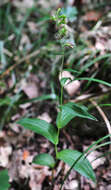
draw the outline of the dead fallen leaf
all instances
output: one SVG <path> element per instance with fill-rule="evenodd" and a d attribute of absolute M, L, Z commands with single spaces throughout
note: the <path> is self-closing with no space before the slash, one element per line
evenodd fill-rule
<path fill-rule="evenodd" d="M 38 30 L 37 31 L 37 27 L 36 23 L 30 21 L 28 22 L 27 23 L 27 24 L 31 33 L 34 34 L 36 34 Z"/>
<path fill-rule="evenodd" d="M 70 96 L 73 96 L 77 91 L 80 87 L 80 81 L 76 81 L 78 80 L 74 81 L 70 83 L 65 85 L 64 87 L 67 92 Z M 61 76 L 61 73 L 59 76 L 59 80 L 61 80 L 61 78 L 71 78 L 73 81 L 74 77 L 75 76 L 71 75 L 71 73 L 67 71 L 63 71 Z M 69 81 L 68 79 L 67 84 Z"/>
<path fill-rule="evenodd" d="M 58 0 L 55 1 L 51 0 L 46 1 L 42 0 L 39 0 L 38 3 L 40 5 L 44 8 L 46 8 L 46 9 L 50 7 L 57 7 L 60 3 L 62 1 Z"/>
<path fill-rule="evenodd" d="M 68 185 L 66 187 L 67 189 L 74 190 L 79 190 L 79 182 L 77 180 L 73 180 L 71 181 L 70 181 Z"/>
<path fill-rule="evenodd" d="M 59 190 L 60 188 L 60 186 L 58 185 L 54 185 L 54 190 Z"/>
<path fill-rule="evenodd" d="M 12 1 L 12 2 L 14 6 L 19 8 L 20 9 L 26 8 L 24 9 L 28 8 L 32 8 L 30 7 L 34 6 L 34 0 L 29 0 L 31 1 L 27 0 L 23 0 L 21 1 L 17 0 L 15 1 L 16 0 Z"/>
<path fill-rule="evenodd" d="M 0 166 L 5 167 L 7 167 L 9 163 L 9 156 L 11 155 L 12 151 L 12 147 L 8 145 L 9 146 L 3 147 L 5 146 L 2 147 L 1 145 L 0 150 Z"/>
<path fill-rule="evenodd" d="M 30 99 L 34 98 L 38 96 L 39 96 L 38 86 L 33 82 L 31 82 L 27 84 L 23 87 L 23 90 L 28 97 Z"/>
<path fill-rule="evenodd" d="M 111 190 L 111 184 L 107 186 L 107 190 Z"/>
<path fill-rule="evenodd" d="M 90 11 L 86 13 L 83 17 L 84 20 L 87 21 L 98 21 L 100 19 L 101 15 L 101 13 L 99 12 L 94 11 Z"/>
<path fill-rule="evenodd" d="M 26 50 L 30 50 L 31 46 L 31 43 L 29 37 L 24 33 L 23 32 L 22 37 L 20 41 L 19 49 L 21 52 L 22 50 L 23 52 L 24 46 Z"/>
<path fill-rule="evenodd" d="M 20 104 L 19 107 L 23 109 L 26 109 L 31 106 L 31 103 L 26 103 L 24 104 Z"/>
<path fill-rule="evenodd" d="M 100 157 L 102 153 L 97 151 L 92 151 L 87 157 L 89 161 L 91 162 L 93 169 L 95 169 L 98 168 L 100 165 L 104 164 L 104 162 L 106 161 L 106 158 L 105 157 Z M 98 159 L 96 159 L 97 157 Z M 99 157 L 100 157 L 100 158 Z M 94 161 L 93 160 L 94 160 Z"/>
<path fill-rule="evenodd" d="M 49 123 L 51 123 L 52 119 L 51 118 L 47 112 L 45 112 L 39 116 L 37 117 L 40 119 L 44 120 Z"/>

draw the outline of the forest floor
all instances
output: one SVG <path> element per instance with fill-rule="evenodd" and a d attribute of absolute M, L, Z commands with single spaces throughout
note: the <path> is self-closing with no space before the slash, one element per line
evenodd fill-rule
<path fill-rule="evenodd" d="M 45 138 L 30 131 L 25 129 L 16 122 L 24 117 L 39 118 L 51 123 L 55 124 L 56 117 L 58 110 L 58 97 L 60 93 L 60 85 L 59 76 L 62 54 L 59 41 L 56 35 L 57 29 L 54 22 L 49 19 L 59 7 L 64 8 L 64 13 L 67 17 L 67 28 L 69 33 L 70 47 L 65 48 L 65 57 L 64 68 L 70 70 L 63 73 L 63 77 L 77 77 L 71 72 L 71 69 L 79 71 L 79 77 L 95 78 L 111 84 L 111 3 L 107 0 L 96 1 L 82 0 L 84 1 L 70 0 L 64 1 L 58 0 L 52 1 L 40 0 L 36 1 L 32 0 L 5 0 L 0 3 L 0 93 L 0 171 L 7 167 L 9 176 L 10 190 L 59 190 L 60 185 L 64 178 L 70 167 L 61 161 L 57 163 L 52 175 L 52 171 L 46 166 L 32 164 L 33 157 L 40 153 L 49 153 L 55 157 L 54 146 Z M 60 135 L 60 141 L 58 149 L 64 149 L 69 148 L 83 152 L 93 143 L 100 138 L 110 133 L 109 127 L 111 118 L 111 87 L 101 83 L 90 80 L 76 80 L 64 88 L 64 104 L 69 101 L 79 103 L 88 107 L 89 112 L 97 118 L 97 122 L 85 119 L 76 118 L 71 121 L 67 127 L 63 129 Z M 107 145 L 95 150 L 88 155 L 88 159 L 91 161 L 97 180 L 97 184 L 79 174 L 73 169 L 64 183 L 63 190 L 111 190 L 111 146 Z M 54 181 L 54 185 L 52 185 L 52 177 Z"/>

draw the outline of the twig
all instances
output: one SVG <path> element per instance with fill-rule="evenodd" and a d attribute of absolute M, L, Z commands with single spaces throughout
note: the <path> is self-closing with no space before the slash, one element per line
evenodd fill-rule
<path fill-rule="evenodd" d="M 18 64 L 20 64 L 25 61 L 30 59 L 30 58 L 34 57 L 40 53 L 40 50 L 36 50 L 36 51 L 30 54 L 25 57 L 21 58 L 23 59 L 17 60 L 16 60 Z"/>
<path fill-rule="evenodd" d="M 77 102 L 77 103 L 81 102 L 90 101 L 91 98 L 95 99 L 99 99 L 103 97 L 105 95 L 109 93 L 111 93 L 111 88 L 108 88 L 108 90 L 104 92 L 101 92 L 97 94 L 92 93 L 90 94 L 85 94 L 81 95 L 74 99 L 71 99 L 72 102 Z"/>
<path fill-rule="evenodd" d="M 37 56 L 41 51 L 41 49 L 43 50 L 47 48 L 43 47 L 39 49 L 40 50 L 37 50 L 34 52 L 24 57 L 19 60 L 14 60 L 17 62 L 15 64 L 10 67 L 5 71 L 1 74 L 0 79 L 1 79 L 5 76 L 9 74 L 14 68 L 25 61 L 26 61 L 32 58 L 33 57 Z"/>
<path fill-rule="evenodd" d="M 91 103 L 95 106 L 98 111 L 103 119 L 105 123 L 109 134 L 111 134 L 111 126 L 109 121 L 106 115 L 96 102 L 97 101 L 95 101 L 91 99 L 90 98 Z M 109 149 L 111 150 L 111 144 Z M 110 136 L 110 140 L 111 142 L 111 138 Z"/>

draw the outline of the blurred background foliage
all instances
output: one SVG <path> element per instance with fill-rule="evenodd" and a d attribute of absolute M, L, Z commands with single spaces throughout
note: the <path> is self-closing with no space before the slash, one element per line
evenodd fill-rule
<path fill-rule="evenodd" d="M 64 69 L 69 69 L 74 77 L 91 77 L 100 79 L 110 83 L 111 81 L 111 37 L 111 3 L 107 0 L 92 0 L 94 1 L 84 0 L 79 1 L 77 0 L 54 0 L 56 1 L 48 0 L 21 0 L 23 1 L 15 0 L 14 1 L 6 0 L 0 3 L 0 107 L 1 113 L 0 117 L 1 128 L 6 127 L 20 117 L 25 116 L 35 117 L 45 111 L 50 112 L 53 119 L 54 112 L 56 112 L 53 105 L 57 104 L 58 96 L 60 91 L 59 78 L 59 73 L 62 55 L 62 51 L 60 47 L 60 40 L 56 37 L 57 29 L 54 22 L 50 18 L 60 6 L 62 9 L 62 13 L 67 16 L 67 27 L 69 35 L 69 40 L 73 47 L 65 49 L 65 60 Z M 71 93 L 66 89 L 64 91 L 64 101 L 66 102 L 69 100 L 86 102 L 87 104 L 88 97 L 97 97 L 97 101 L 101 100 L 101 95 L 103 102 L 108 103 L 110 96 L 110 88 L 90 81 L 78 81 L 80 86 Z M 79 71 L 77 73 L 73 73 L 70 69 Z"/>

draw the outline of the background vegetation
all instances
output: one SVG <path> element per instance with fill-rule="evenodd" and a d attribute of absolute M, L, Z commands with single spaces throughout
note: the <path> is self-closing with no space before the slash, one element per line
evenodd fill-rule
<path fill-rule="evenodd" d="M 39 118 L 55 124 L 56 115 L 58 111 L 57 106 L 60 93 L 60 77 L 59 75 L 63 53 L 60 45 L 68 41 L 70 46 L 65 48 L 64 69 L 68 69 L 63 73 L 63 77 L 70 77 L 72 80 L 78 76 L 79 80 L 74 81 L 65 87 L 63 91 L 63 99 L 65 104 L 69 101 L 83 104 L 87 106 L 90 113 L 98 119 L 94 121 L 84 119 L 76 118 L 63 130 L 60 136 L 60 148 L 67 148 L 76 149 L 79 151 L 83 151 L 96 140 L 110 133 L 110 116 L 111 110 L 110 106 L 111 92 L 111 3 L 107 0 L 96 0 L 92 1 L 84 0 L 69 0 L 65 1 L 55 0 L 37 0 L 21 0 L 23 1 L 15 0 L 13 1 L 5 0 L 0 3 L 0 130 L 0 170 L 5 172 L 4 168 L 8 170 L 10 185 L 10 190 L 27 189 L 35 190 L 36 189 L 49 189 L 51 182 L 51 172 L 49 168 L 36 165 L 30 165 L 35 155 L 39 153 L 49 153 L 54 154 L 53 146 L 43 137 L 26 130 L 16 123 L 23 117 Z M 111 151 L 108 145 L 95 151 L 89 155 L 89 160 L 93 160 L 92 165 L 95 170 L 97 179 L 97 188 L 92 182 L 73 171 L 64 184 L 64 189 L 81 189 L 85 190 L 90 189 L 111 189 L 111 167 L 110 156 L 106 154 Z M 68 34 L 67 39 L 60 40 L 55 22 L 50 19 L 60 6 L 67 19 L 67 26 Z M 69 167 L 61 162 L 57 163 L 56 169 L 57 173 L 54 173 L 55 183 L 54 190 L 58 189 L 61 182 Z M 107 155 L 102 158 L 101 155 Z M 95 81 L 96 78 L 100 81 Z M 97 156 L 100 159 L 96 160 Z M 8 177 L 6 173 L 7 182 Z M 8 186 L 6 184 L 5 190 Z"/>

